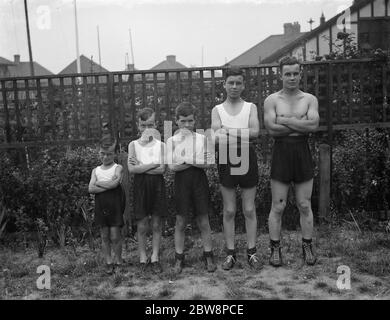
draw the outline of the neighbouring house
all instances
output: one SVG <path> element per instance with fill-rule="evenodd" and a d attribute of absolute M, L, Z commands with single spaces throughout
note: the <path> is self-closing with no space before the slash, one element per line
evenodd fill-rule
<path fill-rule="evenodd" d="M 80 55 L 80 65 L 81 73 L 94 73 L 105 72 L 109 72 L 109 71 L 97 63 L 83 55 Z M 77 59 L 76 59 L 72 62 L 61 71 L 58 73 L 59 75 L 70 74 L 76 74 L 77 72 Z"/>
<path fill-rule="evenodd" d="M 273 54 L 279 49 L 289 44 L 306 33 L 300 31 L 301 27 L 297 21 L 293 23 L 285 23 L 283 26 L 284 30 L 284 34 L 279 34 L 271 35 L 262 41 L 238 56 L 227 63 L 229 65 L 254 65 L 262 63 L 268 57 Z"/>
<path fill-rule="evenodd" d="M 15 64 L 11 61 L 2 57 L 0 57 L 0 78 L 8 77 L 10 76 L 9 67 L 14 65 Z"/>
<path fill-rule="evenodd" d="M 313 60 L 317 57 L 322 57 L 336 51 L 335 42 L 340 32 L 352 34 L 355 42 L 359 48 L 368 50 L 380 48 L 384 50 L 390 50 L 390 0 L 355 0 L 349 8 L 333 17 L 326 22 L 324 18 L 318 27 L 298 38 L 285 46 L 280 48 L 263 60 L 262 63 L 271 63 L 276 62 L 282 57 L 286 55 L 293 55 L 305 61 Z"/>
<path fill-rule="evenodd" d="M 0 57 L 0 77 L 22 77 L 31 76 L 30 65 L 30 61 L 20 61 L 20 54 L 15 54 L 13 63 L 6 59 Z M 35 61 L 33 61 L 34 73 L 35 76 L 39 76 L 52 75 L 53 73 Z"/>
<path fill-rule="evenodd" d="M 176 60 L 176 56 L 174 55 L 167 55 L 165 60 L 161 62 L 155 66 L 150 69 L 152 70 L 171 69 L 180 69 L 187 68 L 187 67 Z"/>

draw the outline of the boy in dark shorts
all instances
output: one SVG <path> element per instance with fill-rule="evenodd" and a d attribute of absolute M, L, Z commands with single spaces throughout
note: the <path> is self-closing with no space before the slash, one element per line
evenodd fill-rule
<path fill-rule="evenodd" d="M 300 72 L 300 63 L 295 57 L 286 57 L 280 60 L 281 79 L 283 83 L 283 89 L 267 97 L 264 103 L 264 120 L 266 128 L 274 139 L 271 170 L 272 207 L 269 216 L 270 245 L 271 249 L 270 264 L 276 267 L 283 265 L 280 242 L 281 219 L 286 203 L 290 183 L 294 182 L 296 200 L 300 215 L 300 220 L 302 232 L 302 247 L 304 260 L 307 265 L 314 265 L 317 259 L 312 250 L 313 216 L 311 206 L 311 199 L 313 184 L 313 162 L 308 143 L 308 133 L 313 132 L 318 128 L 319 120 L 317 97 L 299 90 Z"/>
<path fill-rule="evenodd" d="M 246 102 L 240 97 L 245 87 L 244 75 L 241 69 L 233 67 L 226 71 L 224 87 L 227 94 L 226 100 L 221 104 L 214 107 L 212 111 L 212 119 L 211 128 L 215 131 L 216 143 L 218 144 L 217 161 L 223 201 L 223 220 L 227 254 L 226 258 L 222 266 L 223 270 L 230 270 L 236 262 L 235 243 L 236 186 L 240 187 L 247 237 L 247 260 L 251 268 L 258 269 L 262 266 L 256 254 L 257 222 L 255 203 L 256 188 L 258 180 L 258 173 L 257 158 L 252 141 L 258 137 L 259 131 L 259 124 L 256 106 L 252 103 Z M 242 158 L 240 162 L 234 161 L 234 153 Z M 226 154 L 227 162 L 222 155 L 223 149 Z M 243 170 L 237 170 L 239 166 Z"/>
<path fill-rule="evenodd" d="M 191 104 L 187 102 L 183 102 L 176 107 L 176 122 L 179 129 L 175 134 L 167 140 L 167 162 L 170 169 L 175 172 L 175 196 L 177 209 L 175 231 L 175 251 L 176 249 L 174 272 L 178 274 L 181 272 L 184 265 L 184 251 L 185 229 L 190 213 L 191 209 L 193 209 L 200 230 L 204 248 L 203 258 L 208 272 L 213 272 L 217 269 L 213 261 L 211 233 L 208 214 L 210 209 L 208 180 L 206 175 L 204 169 L 209 167 L 212 160 L 208 156 L 206 138 L 205 136 L 194 132 L 196 108 Z"/>
<path fill-rule="evenodd" d="M 106 263 L 106 273 L 112 274 L 115 267 L 119 267 L 123 264 L 122 257 L 122 242 L 120 230 L 124 223 L 123 219 L 123 215 L 125 207 L 125 195 L 120 183 L 122 178 L 123 169 L 122 166 L 114 162 L 117 141 L 112 140 L 110 136 L 108 136 L 100 141 L 99 155 L 102 165 L 93 169 L 88 189 L 89 193 L 95 194 L 95 210 L 94 223 L 100 227 L 100 231 L 102 243 L 102 250 Z M 113 252 L 111 256 L 111 248 Z"/>
<path fill-rule="evenodd" d="M 156 129 L 155 114 L 151 108 L 143 108 L 138 114 L 138 128 L 141 135 L 139 139 L 130 142 L 128 149 L 128 169 L 130 173 L 134 174 L 134 183 L 133 187 L 134 197 L 134 214 L 137 221 L 137 227 L 138 245 L 140 257 L 140 267 L 143 272 L 151 262 L 152 271 L 156 273 L 162 273 L 162 267 L 159 260 L 159 252 L 161 239 L 162 227 L 161 219 L 166 215 L 167 211 L 166 205 L 165 184 L 163 174 L 166 168 L 165 161 L 165 144 L 160 141 L 160 137 Z M 152 254 L 149 259 L 146 252 L 146 236 L 150 217 L 151 217 L 152 229 L 153 234 L 152 241 Z"/>

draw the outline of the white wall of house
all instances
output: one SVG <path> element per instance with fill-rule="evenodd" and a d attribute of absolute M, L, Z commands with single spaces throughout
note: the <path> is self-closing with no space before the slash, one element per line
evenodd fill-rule
<path fill-rule="evenodd" d="M 319 34 L 318 41 L 318 47 L 317 44 L 317 36 L 316 35 L 311 38 L 307 39 L 306 46 L 306 60 L 313 60 L 316 54 L 322 56 L 330 53 L 329 41 L 324 38 L 323 35 L 331 39 L 334 44 L 337 39 L 338 32 L 343 31 L 337 24 L 337 22 L 330 27 L 325 30 Z M 352 13 L 350 21 L 351 21 L 350 28 L 346 28 L 346 32 L 353 33 L 353 36 L 356 43 L 358 42 L 358 17 L 365 18 L 372 17 L 372 10 L 371 3 L 369 3 L 363 7 L 357 12 Z M 385 16 L 386 10 L 386 0 L 375 0 L 373 4 L 373 11 L 374 17 L 381 17 Z M 296 53 L 298 58 L 301 53 L 301 45 L 299 45 L 294 49 L 292 50 L 292 54 Z M 388 1 L 387 6 L 388 6 L 387 11 L 390 17 L 390 1 Z M 317 48 L 320 50 L 317 53 Z M 310 52 L 315 52 L 314 55 Z M 331 48 L 334 50 L 334 47 Z"/>
<path fill-rule="evenodd" d="M 374 16 L 385 16 L 385 11 L 386 5 L 385 1 L 375 1 L 374 4 Z"/>
<path fill-rule="evenodd" d="M 306 59 L 309 60 L 314 60 L 314 59 L 316 55 L 317 49 L 317 45 L 316 38 L 311 38 L 306 44 Z"/>

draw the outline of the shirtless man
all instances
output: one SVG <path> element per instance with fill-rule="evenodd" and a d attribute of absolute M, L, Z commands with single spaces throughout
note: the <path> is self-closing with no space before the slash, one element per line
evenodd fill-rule
<path fill-rule="evenodd" d="M 300 215 L 300 221 L 302 233 L 302 243 L 303 257 L 307 265 L 314 265 L 317 257 L 312 253 L 313 216 L 311 206 L 311 199 L 313 184 L 313 162 L 308 144 L 308 133 L 316 131 L 319 125 L 318 102 L 316 97 L 299 89 L 299 83 L 301 75 L 299 61 L 293 57 L 283 57 L 280 62 L 281 79 L 283 83 L 283 89 L 267 97 L 264 103 L 264 120 L 266 128 L 275 141 L 272 155 L 271 178 L 272 204 L 269 219 L 270 247 L 271 247 L 270 264 L 276 267 L 281 266 L 283 262 L 281 254 L 280 238 L 282 214 L 285 208 L 290 182 L 294 183 L 296 200 Z"/>
<path fill-rule="evenodd" d="M 221 104 L 214 107 L 212 111 L 212 118 L 211 127 L 216 133 L 216 141 L 219 147 L 217 154 L 217 163 L 223 201 L 223 217 L 224 233 L 226 242 L 227 256 L 222 266 L 223 270 L 230 270 L 236 262 L 235 243 L 236 187 L 240 185 L 243 210 L 247 235 L 247 260 L 250 266 L 255 269 L 260 269 L 260 261 L 256 254 L 256 244 L 257 222 L 255 203 L 255 197 L 258 178 L 257 155 L 249 139 L 256 139 L 259 133 L 259 125 L 257 109 L 254 104 L 245 101 L 240 97 L 244 89 L 244 76 L 241 70 L 233 67 L 226 71 L 224 85 L 227 95 L 226 100 Z M 236 162 L 233 158 L 241 152 L 241 162 Z M 221 148 L 226 151 L 227 161 L 223 159 Z"/>

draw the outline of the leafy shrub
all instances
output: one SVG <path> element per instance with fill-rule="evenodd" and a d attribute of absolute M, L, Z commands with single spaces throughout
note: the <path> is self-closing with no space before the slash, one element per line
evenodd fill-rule
<path fill-rule="evenodd" d="M 352 209 L 368 211 L 388 210 L 389 198 L 389 178 L 390 170 L 389 147 L 389 134 L 387 130 L 381 129 L 367 129 L 365 130 L 352 130 L 339 132 L 333 150 L 333 162 L 332 197 L 335 201 L 336 207 L 340 213 L 346 213 L 348 209 Z"/>

